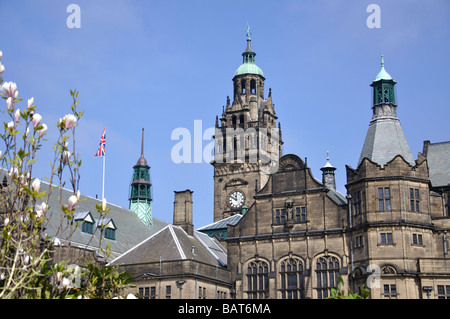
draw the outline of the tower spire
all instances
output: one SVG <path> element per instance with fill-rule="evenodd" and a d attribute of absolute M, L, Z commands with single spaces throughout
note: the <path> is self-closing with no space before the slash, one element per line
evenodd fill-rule
<path fill-rule="evenodd" d="M 130 184 L 131 189 L 129 199 L 129 209 L 135 212 L 137 215 L 145 225 L 150 227 L 153 225 L 152 216 L 152 185 L 150 179 L 150 168 L 144 156 L 144 128 L 142 128 L 141 150 L 141 154 L 136 164 L 133 168 L 134 171 L 131 186 Z"/>
<path fill-rule="evenodd" d="M 405 137 L 399 120 L 397 116 L 397 108 L 395 92 L 394 88 L 396 83 L 390 75 L 386 72 L 385 67 L 384 56 L 382 53 L 381 58 L 381 69 L 374 80 L 370 85 L 373 89 L 373 104 L 372 108 L 373 114 L 357 166 L 366 158 L 382 166 L 383 166 L 397 155 L 401 155 L 405 161 L 414 166 L 415 162 Z"/>
<path fill-rule="evenodd" d="M 329 151 L 327 151 L 327 161 L 326 163 L 321 169 L 323 173 L 323 184 L 330 189 L 335 191 L 336 189 L 335 174 L 336 167 L 333 166 L 330 162 Z"/>
<path fill-rule="evenodd" d="M 142 128 L 142 134 L 141 149 L 141 157 L 143 157 L 144 151 L 144 128 Z"/>

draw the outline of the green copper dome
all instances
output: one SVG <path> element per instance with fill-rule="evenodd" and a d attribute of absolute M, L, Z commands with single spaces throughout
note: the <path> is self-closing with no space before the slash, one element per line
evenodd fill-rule
<path fill-rule="evenodd" d="M 381 64 L 381 69 L 379 73 L 377 75 L 374 81 L 375 82 L 381 80 L 393 80 L 391 76 L 387 73 L 384 67 L 384 57 L 382 54 L 381 59 L 382 59 Z"/>
<path fill-rule="evenodd" d="M 243 74 L 256 74 L 264 77 L 263 71 L 255 64 L 253 63 L 251 63 L 247 62 L 249 63 L 244 63 L 236 70 L 235 75 L 235 76 Z"/>
<path fill-rule="evenodd" d="M 255 59 L 256 53 L 252 50 L 251 46 L 250 29 L 248 26 L 247 33 L 247 46 L 245 50 L 242 54 L 243 58 L 243 64 L 236 70 L 235 75 L 236 76 L 244 74 L 255 74 L 264 77 L 263 71 L 255 64 Z"/>

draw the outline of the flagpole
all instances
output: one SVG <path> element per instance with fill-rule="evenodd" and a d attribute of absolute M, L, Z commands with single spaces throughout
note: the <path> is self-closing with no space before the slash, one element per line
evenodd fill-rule
<path fill-rule="evenodd" d="M 103 172 L 102 187 L 102 201 L 105 197 L 104 196 L 104 192 L 105 176 L 105 160 L 106 154 L 104 154 L 103 157 Z"/>

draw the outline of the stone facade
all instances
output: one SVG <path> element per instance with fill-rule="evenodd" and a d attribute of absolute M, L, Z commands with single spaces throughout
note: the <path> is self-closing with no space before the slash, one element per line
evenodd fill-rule
<path fill-rule="evenodd" d="M 329 297 L 340 275 L 345 283 L 344 289 L 359 292 L 363 285 L 370 288 L 370 299 L 398 298 L 413 299 L 450 297 L 450 272 L 447 249 L 450 220 L 446 208 L 450 178 L 445 179 L 443 186 L 432 185 L 433 177 L 429 174 L 437 168 L 438 177 L 450 172 L 448 161 L 442 162 L 442 154 L 450 150 L 446 145 L 428 151 L 429 142 L 424 145 L 424 154 L 419 153 L 417 160 L 413 158 L 398 118 L 394 87 L 396 83 L 385 70 L 382 58 L 382 69 L 371 85 L 374 91 L 373 114 L 356 170 L 347 166 L 347 197 L 336 191 L 334 175 L 335 168 L 329 162 L 321 169 L 323 173 L 321 180 L 315 178 L 306 162 L 294 154 L 282 155 L 280 130 L 279 157 L 278 168 L 261 178 L 264 167 L 259 163 L 232 161 L 214 162 L 214 221 L 236 214 L 227 203 L 229 197 L 236 191 L 244 192 L 247 208 L 238 223 L 228 226 L 226 239 L 228 259 L 227 267 L 231 273 L 232 290 L 238 298 L 261 299 L 266 298 L 289 299 L 308 298 L 319 299 Z M 254 129 L 276 126 L 276 118 L 270 91 L 268 98 L 264 99 L 262 84 L 256 91 L 244 81 L 263 79 L 261 71 L 255 74 L 250 71 L 233 79 L 235 98 L 232 106 L 228 100 L 220 121 L 216 120 L 216 128 L 220 130 L 241 125 L 244 129 L 251 124 Z M 222 133 L 216 137 L 216 154 L 222 159 L 226 151 Z M 254 118 L 268 110 L 268 104 L 273 118 Z M 251 152 L 245 141 L 245 161 Z M 249 52 L 249 42 L 243 55 Z"/>

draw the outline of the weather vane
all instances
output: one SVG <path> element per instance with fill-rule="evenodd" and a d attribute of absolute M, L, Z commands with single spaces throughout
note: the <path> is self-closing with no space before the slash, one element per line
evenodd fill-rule
<path fill-rule="evenodd" d="M 250 36 L 252 35 L 249 24 L 247 22 L 247 30 L 246 35 L 248 40 L 251 40 Z"/>

